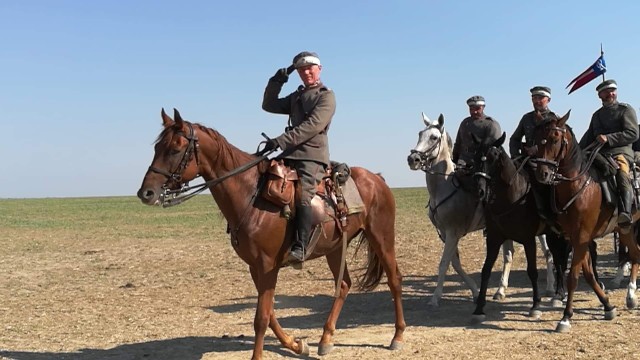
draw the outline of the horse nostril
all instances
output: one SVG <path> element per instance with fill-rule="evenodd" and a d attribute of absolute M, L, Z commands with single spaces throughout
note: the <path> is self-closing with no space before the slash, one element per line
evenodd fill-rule
<path fill-rule="evenodd" d="M 140 190 L 138 193 L 138 197 L 142 200 L 146 200 L 153 199 L 155 196 L 155 192 L 151 189 L 144 189 L 146 190 L 141 189 Z"/>

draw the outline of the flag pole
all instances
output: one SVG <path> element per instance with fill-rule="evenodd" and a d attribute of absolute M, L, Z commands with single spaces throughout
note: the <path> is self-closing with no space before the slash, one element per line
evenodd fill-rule
<path fill-rule="evenodd" d="M 601 42 L 601 57 L 602 57 L 604 53 L 603 51 L 603 47 Z M 602 73 L 603 83 L 605 80 L 605 73 Z"/>

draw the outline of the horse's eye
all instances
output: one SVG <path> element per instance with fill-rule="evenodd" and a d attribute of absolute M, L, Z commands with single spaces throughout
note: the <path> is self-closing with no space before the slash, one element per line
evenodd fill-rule
<path fill-rule="evenodd" d="M 541 144 L 544 145 L 548 142 L 546 141 L 548 140 L 544 139 L 542 141 L 541 139 Z"/>
<path fill-rule="evenodd" d="M 431 140 L 436 141 L 438 138 L 438 136 L 434 135 L 432 135 L 431 138 Z"/>
<path fill-rule="evenodd" d="M 169 152 L 171 156 L 173 156 L 177 155 L 182 152 L 181 151 L 180 149 L 171 149 Z"/>

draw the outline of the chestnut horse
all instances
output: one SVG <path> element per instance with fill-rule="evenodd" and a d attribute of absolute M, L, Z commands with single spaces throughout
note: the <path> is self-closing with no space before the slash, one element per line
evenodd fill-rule
<path fill-rule="evenodd" d="M 589 257 L 589 244 L 593 239 L 601 237 L 614 231 L 619 231 L 622 244 L 628 247 L 630 257 L 633 263 L 632 272 L 637 272 L 640 255 L 640 248 L 635 241 L 631 232 L 624 234 L 618 228 L 615 215 L 616 206 L 605 203 L 599 183 L 592 178 L 586 161 L 571 128 L 566 124 L 570 115 L 570 111 L 561 118 L 549 119 L 549 121 L 538 126 L 535 131 L 535 142 L 538 148 L 537 159 L 531 160 L 537 163 L 536 180 L 543 184 L 554 185 L 552 204 L 558 211 L 558 221 L 566 237 L 570 240 L 573 250 L 573 255 L 569 276 L 567 280 L 568 294 L 567 301 L 562 320 L 557 324 L 556 331 L 567 332 L 571 329 L 570 320 L 573 314 L 573 299 L 581 269 L 586 280 L 595 292 L 605 309 L 605 319 L 610 320 L 616 317 L 616 308 L 611 305 L 607 296 L 596 280 Z M 638 220 L 640 214 L 636 211 L 633 215 L 634 221 Z"/>
<path fill-rule="evenodd" d="M 274 295 L 278 275 L 295 233 L 295 226 L 280 215 L 280 207 L 259 196 L 261 180 L 269 165 L 269 160 L 239 150 L 215 130 L 183 120 L 178 111 L 174 109 L 174 120 L 163 111 L 161 113 L 164 129 L 159 135 L 155 145 L 155 155 L 137 194 L 142 202 L 149 205 L 160 204 L 166 191 L 179 189 L 189 181 L 201 174 L 229 226 L 233 248 L 241 259 L 248 264 L 251 276 L 258 293 L 257 307 L 254 320 L 255 340 L 252 359 L 262 359 L 265 333 L 269 326 L 283 346 L 298 354 L 309 354 L 308 346 L 304 340 L 296 339 L 287 334 L 279 324 L 274 311 Z M 392 193 L 382 177 L 359 167 L 353 167 L 350 172 L 366 208 L 362 212 L 349 215 L 344 231 L 350 241 L 360 234 L 359 245 L 367 244 L 368 256 L 365 274 L 359 284 L 363 290 L 371 290 L 379 284 L 385 272 L 395 307 L 395 332 L 390 347 L 394 351 L 402 346 L 405 324 L 401 296 L 401 275 L 397 266 L 395 250 L 395 201 Z M 321 236 L 309 259 L 325 256 L 339 291 L 329 314 L 318 348 L 318 354 L 326 354 L 333 348 L 332 337 L 336 329 L 336 323 L 352 283 L 349 273 L 345 267 L 341 283 L 337 284 L 343 258 L 342 237 L 334 222 L 324 222 L 322 231 L 325 236 Z"/>

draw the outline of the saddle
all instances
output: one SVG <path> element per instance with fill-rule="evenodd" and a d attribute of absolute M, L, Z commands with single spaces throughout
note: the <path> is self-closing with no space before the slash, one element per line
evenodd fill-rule
<path fill-rule="evenodd" d="M 364 205 L 354 181 L 350 176 L 350 168 L 344 163 L 332 162 L 325 175 L 316 190 L 316 194 L 311 202 L 314 216 L 314 234 L 318 224 L 325 222 L 332 221 L 336 223 L 337 229 L 341 232 L 346 223 L 347 216 L 364 210 Z M 261 192 L 262 197 L 272 203 L 281 207 L 281 215 L 289 220 L 296 215 L 292 213 L 292 203 L 296 197 L 299 178 L 295 169 L 286 165 L 282 159 L 273 159 L 265 174 L 266 180 Z M 315 236 L 312 235 L 312 243 Z M 314 245 L 310 243 L 309 248 Z"/>
<path fill-rule="evenodd" d="M 613 205 L 617 205 L 617 197 L 610 196 L 618 193 L 618 187 L 615 178 L 616 172 L 618 171 L 619 167 L 615 160 L 609 156 L 605 156 L 599 153 L 595 157 L 590 172 L 591 176 L 601 185 L 603 196 L 603 200 L 609 204 Z M 640 206 L 640 181 L 639 177 L 640 173 L 640 164 L 632 161 L 628 161 L 630 166 L 630 178 L 634 194 L 633 203 L 637 210 Z"/>

